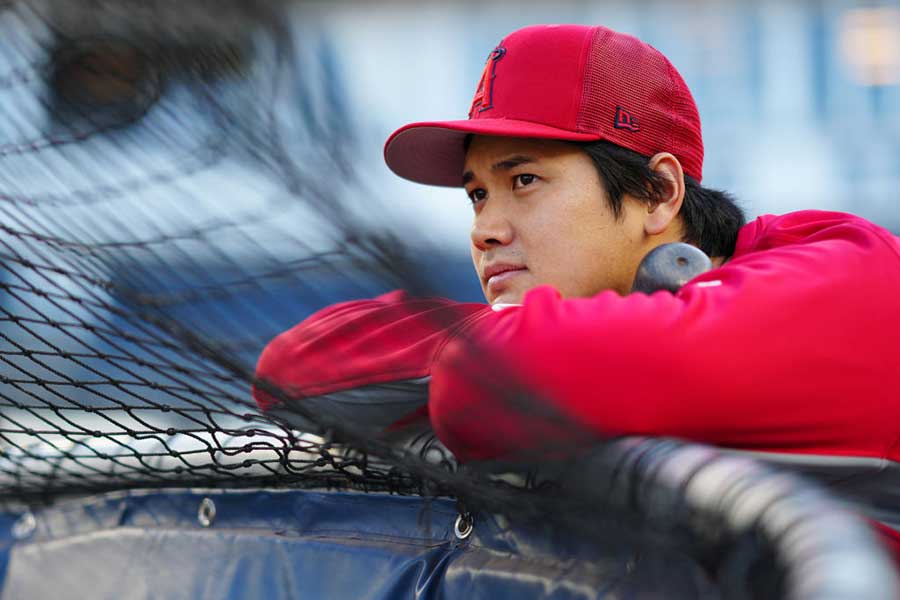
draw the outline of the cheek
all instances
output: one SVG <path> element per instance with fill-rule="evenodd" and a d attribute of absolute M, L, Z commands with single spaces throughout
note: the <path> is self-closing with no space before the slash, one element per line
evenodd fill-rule
<path fill-rule="evenodd" d="M 583 271 L 582 267 L 591 262 L 591 257 L 597 253 L 599 246 L 596 235 L 587 227 L 574 218 L 559 218 L 563 215 L 555 214 L 542 219 L 523 231 L 520 236 L 528 258 L 529 267 L 536 278 L 540 279 L 542 283 L 550 283 L 562 292 L 564 284 L 577 277 L 576 272 Z"/>
<path fill-rule="evenodd" d="M 470 244 L 470 253 L 472 261 L 472 272 L 474 276 L 484 290 L 484 284 L 481 280 L 480 274 L 478 269 L 478 265 L 480 262 L 480 252 L 475 246 Z"/>
<path fill-rule="evenodd" d="M 566 297 L 590 296 L 604 289 L 615 289 L 624 293 L 630 285 L 627 260 L 628 250 L 633 244 L 630 231 L 624 222 L 619 222 L 596 209 L 569 212 L 564 218 L 545 218 L 542 223 L 531 230 L 534 235 L 533 244 L 529 250 L 529 262 L 534 268 L 534 275 L 544 283 L 552 284 Z"/>
<path fill-rule="evenodd" d="M 579 271 L 583 278 L 581 284 L 583 293 L 592 295 L 602 290 L 611 289 L 626 295 L 630 290 L 636 266 L 641 256 L 642 238 L 639 230 L 635 229 L 634 224 L 625 220 L 617 221 L 613 220 L 591 230 L 582 231 L 580 248 L 572 252 L 579 257 L 581 269 Z"/>

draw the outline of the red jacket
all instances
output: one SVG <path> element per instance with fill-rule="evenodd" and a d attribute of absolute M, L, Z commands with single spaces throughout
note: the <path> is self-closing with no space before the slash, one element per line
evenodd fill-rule
<path fill-rule="evenodd" d="M 900 363 L 900 241 L 884 229 L 857 217 L 833 212 L 806 211 L 780 216 L 763 216 L 741 230 L 733 257 L 723 266 L 699 276 L 676 293 L 634 294 L 623 297 L 609 290 L 590 298 L 564 300 L 549 286 L 529 291 L 522 306 L 494 312 L 488 306 L 406 298 L 401 293 L 324 310 L 275 340 L 261 356 L 257 375 L 296 392 L 325 393 L 369 383 L 431 376 L 428 407 L 435 433 L 462 461 L 498 457 L 537 447 L 551 449 L 588 436 L 633 434 L 671 436 L 742 450 L 759 451 L 845 470 L 848 466 L 869 474 L 900 473 L 900 395 L 896 381 Z M 900 529 L 900 479 L 899 475 L 869 494 L 886 494 L 875 503 L 894 502 L 893 516 L 878 514 L 888 536 Z M 264 408 L 272 400 L 256 394 Z"/>

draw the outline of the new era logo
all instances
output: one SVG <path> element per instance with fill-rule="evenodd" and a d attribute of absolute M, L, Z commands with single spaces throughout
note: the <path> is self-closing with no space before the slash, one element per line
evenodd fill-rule
<path fill-rule="evenodd" d="M 633 132 L 639 132 L 641 128 L 637 118 L 620 106 L 617 106 L 616 111 L 614 128 L 623 129 Z"/>

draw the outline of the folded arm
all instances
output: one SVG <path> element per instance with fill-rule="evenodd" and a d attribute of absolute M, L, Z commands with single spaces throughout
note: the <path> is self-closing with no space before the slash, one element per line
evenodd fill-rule
<path fill-rule="evenodd" d="M 430 413 L 435 432 L 463 460 L 494 458 L 519 452 L 531 446 L 577 441 L 583 432 L 606 436 L 636 434 L 674 436 L 731 447 L 789 452 L 830 453 L 884 457 L 896 452 L 900 431 L 900 406 L 892 380 L 899 367 L 900 311 L 896 311 L 900 264 L 895 241 L 882 230 L 835 218 L 834 222 L 818 222 L 814 231 L 802 223 L 781 222 L 776 238 L 761 241 L 762 250 L 737 256 L 724 266 L 700 276 L 677 293 L 633 294 L 624 298 L 608 291 L 592 298 L 564 300 L 551 288 L 536 288 L 526 298 L 523 306 L 487 315 L 445 347 L 432 370 Z"/>

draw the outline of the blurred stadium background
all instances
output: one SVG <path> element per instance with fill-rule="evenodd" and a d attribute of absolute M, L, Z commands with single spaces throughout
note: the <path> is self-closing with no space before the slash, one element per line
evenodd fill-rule
<path fill-rule="evenodd" d="M 153 18 L 142 21 L 140 12 L 93 20 L 91 10 L 117 2 L 0 1 L 0 404 L 0 487 L 7 499 L 34 494 L 209 481 L 296 483 L 320 467 L 366 470 L 367 463 L 322 457 L 320 442 L 298 443 L 291 433 L 254 414 L 248 391 L 254 361 L 268 340 L 323 305 L 405 286 L 462 300 L 482 300 L 468 257 L 469 204 L 462 191 L 427 188 L 398 179 L 383 166 L 382 143 L 394 129 L 410 121 L 464 117 L 487 54 L 509 30 L 541 22 L 599 23 L 643 37 L 671 58 L 693 90 L 703 119 L 706 154 L 704 184 L 733 192 L 751 216 L 809 208 L 852 211 L 900 233 L 900 4 L 839 1 L 693 1 L 421 2 L 309 1 L 288 3 L 286 17 L 267 22 L 266 2 L 222 3 L 217 15 L 167 0 L 145 3 Z M 157 62 L 142 63 L 129 47 L 162 46 Z M 89 60 L 66 61 L 88 48 Z M 385 475 L 373 466 L 362 478 Z"/>

